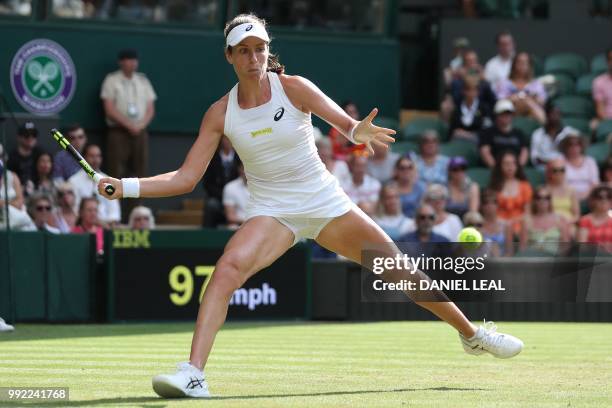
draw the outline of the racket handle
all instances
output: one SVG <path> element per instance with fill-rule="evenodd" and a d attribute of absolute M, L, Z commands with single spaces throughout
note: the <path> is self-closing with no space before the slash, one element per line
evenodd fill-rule
<path fill-rule="evenodd" d="M 114 186 L 110 184 L 106 184 L 104 185 L 104 189 L 105 193 L 109 196 L 111 196 L 114 194 L 115 190 Z M 97 183 L 99 183 L 102 177 L 97 173 L 94 173 L 93 176 L 94 181 Z"/>

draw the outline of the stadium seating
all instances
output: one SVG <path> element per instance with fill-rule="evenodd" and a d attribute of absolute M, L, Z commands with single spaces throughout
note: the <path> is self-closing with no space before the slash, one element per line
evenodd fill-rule
<path fill-rule="evenodd" d="M 527 117 L 520 116 L 516 116 L 513 120 L 513 127 L 518 129 L 522 131 L 529 140 L 531 139 L 531 136 L 534 131 L 541 126 L 537 121 L 531 118 Z"/>
<path fill-rule="evenodd" d="M 412 151 L 416 151 L 418 147 L 417 143 L 408 141 L 398 141 L 396 142 L 391 144 L 391 149 L 392 151 L 397 153 L 403 155 Z"/>
<path fill-rule="evenodd" d="M 597 75 L 607 71 L 607 63 L 605 54 L 602 53 L 595 56 L 591 61 L 591 71 L 592 73 Z"/>
<path fill-rule="evenodd" d="M 589 120 L 584 118 L 579 118 L 569 117 L 563 119 L 563 125 L 568 126 L 570 126 L 578 130 L 584 135 L 588 135 L 592 132 L 590 132 L 589 124 Z"/>
<path fill-rule="evenodd" d="M 479 185 L 481 189 L 488 187 L 490 180 L 491 174 L 491 170 L 487 168 L 477 167 L 472 168 L 468 168 L 467 175 L 471 180 L 475 182 Z"/>
<path fill-rule="evenodd" d="M 478 164 L 479 160 L 479 156 L 476 144 L 472 142 L 459 140 L 453 140 L 451 141 L 440 145 L 440 153 L 449 157 L 457 156 L 461 156 L 467 160 L 469 166 L 474 166 Z"/>
<path fill-rule="evenodd" d="M 592 88 L 592 82 L 596 76 L 596 74 L 590 73 L 581 76 L 576 83 L 576 88 L 575 90 L 576 94 L 591 98 Z"/>
<path fill-rule="evenodd" d="M 575 83 L 573 77 L 564 73 L 556 73 L 554 74 L 556 85 L 556 95 L 564 95 L 573 94 L 575 90 Z"/>
<path fill-rule="evenodd" d="M 591 118 L 594 114 L 594 108 L 592 100 L 581 96 L 567 95 L 555 99 L 554 103 L 560 110 L 564 117 L 572 117 Z"/>
<path fill-rule="evenodd" d="M 525 167 L 524 170 L 525 175 L 531 186 L 535 188 L 536 187 L 544 183 L 545 179 L 544 173 L 540 170 L 536 168 L 530 167 Z"/>
<path fill-rule="evenodd" d="M 612 120 L 607 120 L 600 122 L 600 123 L 597 128 L 596 133 L 596 140 L 599 141 L 609 141 L 608 137 L 612 132 Z"/>
<path fill-rule="evenodd" d="M 415 118 L 406 124 L 402 131 L 402 136 L 404 141 L 417 141 L 422 133 L 426 130 L 432 129 L 437 131 L 439 134 L 441 142 L 442 141 L 447 139 L 448 128 L 444 122 L 436 118 L 420 117 L 422 118 Z"/>
<path fill-rule="evenodd" d="M 587 61 L 580 55 L 573 53 L 559 53 L 548 56 L 545 61 L 544 68 L 545 73 L 550 74 L 554 74 L 561 73 L 569 75 L 576 79 L 587 72 Z"/>
<path fill-rule="evenodd" d="M 589 156 L 595 159 L 598 164 L 602 164 L 608 156 L 610 152 L 610 145 L 605 142 L 600 142 L 591 145 L 587 148 L 586 153 Z"/>

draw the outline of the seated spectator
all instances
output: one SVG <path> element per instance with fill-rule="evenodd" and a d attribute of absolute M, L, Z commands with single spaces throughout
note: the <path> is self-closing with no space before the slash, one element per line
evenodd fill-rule
<path fill-rule="evenodd" d="M 119 200 L 110 200 L 99 193 L 96 182 L 91 179 L 84 170 L 80 170 L 69 178 L 69 183 L 73 185 L 76 196 L 77 207 L 83 197 L 96 197 L 98 204 L 98 220 L 105 228 L 113 228 L 121 221 L 121 210 Z M 101 170 L 102 160 L 102 155 L 100 147 L 94 144 L 89 144 L 83 148 L 83 155 L 85 159 L 97 173 L 104 177 L 108 177 Z"/>
<path fill-rule="evenodd" d="M 494 126 L 493 126 L 482 131 L 479 136 L 479 147 L 481 160 L 487 167 L 492 168 L 496 165 L 495 158 L 505 151 L 510 150 L 518 157 L 520 166 L 525 166 L 528 159 L 528 145 L 526 136 L 518 129 L 513 128 L 512 123 L 514 112 L 514 106 L 512 102 L 506 99 L 502 99 L 497 102 L 494 109 L 495 117 Z"/>
<path fill-rule="evenodd" d="M 0 178 L 0 201 L 6 200 L 6 193 L 8 196 L 8 200 L 10 205 L 16 209 L 25 211 L 25 205 L 24 196 L 22 186 L 17 175 L 13 172 L 7 169 L 2 164 L 2 168 L 6 170 L 7 186 L 7 193 Z M 2 145 L 0 143 L 0 163 L 2 163 L 2 157 L 4 157 Z M 4 173 L 1 173 L 0 176 L 4 177 Z"/>
<path fill-rule="evenodd" d="M 497 193 L 490 189 L 485 189 L 482 193 L 480 203 L 480 212 L 483 217 L 483 224 L 480 230 L 482 234 L 484 242 L 488 242 L 496 246 L 499 256 L 510 255 L 513 253 L 512 238 L 512 230 L 506 222 L 498 217 Z"/>
<path fill-rule="evenodd" d="M 595 78 L 592 84 L 592 95 L 596 110 L 596 119 L 592 125 L 593 129 L 597 127 L 599 121 L 612 119 L 612 47 L 606 51 L 608 68 L 608 72 L 603 73 Z"/>
<path fill-rule="evenodd" d="M 316 143 L 316 145 L 319 156 L 329 172 L 335 176 L 341 184 L 346 180 L 350 179 L 350 173 L 347 165 L 345 161 L 341 160 L 335 160 L 333 157 L 331 143 L 329 138 L 320 138 Z"/>
<path fill-rule="evenodd" d="M 356 151 L 361 151 L 365 149 L 365 145 L 357 145 L 352 143 L 335 128 L 331 127 L 328 135 L 332 145 L 332 153 L 334 159 L 347 161 L 352 153 Z M 340 105 L 345 112 L 353 119 L 358 121 L 361 120 L 357 105 L 351 101 L 346 101 Z"/>
<path fill-rule="evenodd" d="M 450 89 L 454 105 L 459 106 L 463 97 L 463 92 L 466 82 L 471 82 L 476 84 L 478 89 L 478 97 L 481 102 L 493 106 L 496 101 L 496 97 L 491 87 L 491 84 L 485 79 L 483 69 L 479 62 L 477 53 L 473 50 L 467 50 L 463 55 L 463 65 L 460 71 L 460 77 L 452 81 Z"/>
<path fill-rule="evenodd" d="M 419 154 L 412 153 L 412 158 L 418 170 L 419 180 L 426 184 L 434 183 L 447 184 L 447 172 L 449 157 L 439 154 L 439 134 L 434 130 L 425 130 L 421 136 L 419 146 Z"/>
<path fill-rule="evenodd" d="M 610 187 L 612 187 L 612 155 L 610 155 L 605 161 L 602 167 L 601 172 L 601 179 L 602 183 Z"/>
<path fill-rule="evenodd" d="M 546 167 L 546 187 L 551 192 L 552 198 L 552 207 L 554 213 L 565 218 L 566 222 L 573 224 L 577 222 L 580 215 L 580 208 L 576 192 L 572 186 L 567 182 L 565 174 L 566 172 L 566 166 L 563 158 L 557 158 L 549 161 Z"/>
<path fill-rule="evenodd" d="M 35 231 L 36 227 L 30 217 L 25 210 L 23 204 L 18 208 L 11 203 L 7 207 L 4 197 L 4 184 L 3 186 L 4 172 L 5 168 L 2 160 L 0 158 L 0 192 L 2 192 L 0 195 L 0 230 L 7 229 L 7 218 L 8 220 L 8 225 L 12 231 Z M 13 180 L 19 182 L 18 177 L 11 172 L 7 171 L 7 175 L 12 175 Z M 8 208 L 8 216 L 6 213 L 6 208 Z M 9 189 L 9 197 L 11 197 L 11 193 Z"/>
<path fill-rule="evenodd" d="M 562 156 L 558 149 L 557 140 L 563 139 L 567 133 L 578 132 L 570 126 L 562 126 L 561 113 L 558 107 L 551 103 L 546 103 L 546 122 L 544 126 L 537 129 L 533 132 L 531 139 L 531 161 L 533 165 L 543 170 L 549 161 Z"/>
<path fill-rule="evenodd" d="M 470 43 L 468 39 L 464 37 L 461 37 L 454 39 L 453 43 L 454 49 L 454 55 L 447 68 L 445 68 L 443 73 L 444 77 L 445 86 L 449 87 L 453 80 L 460 78 L 463 73 L 462 66 L 463 68 L 463 54 L 469 50 Z"/>
<path fill-rule="evenodd" d="M 222 201 L 223 190 L 226 184 L 238 177 L 238 167 L 240 160 L 233 147 L 230 140 L 226 136 L 222 136 L 218 149 L 212 158 L 204 175 L 202 183 L 205 193 L 205 205 L 203 221 L 203 226 L 213 228 L 219 225 L 226 223 Z"/>
<path fill-rule="evenodd" d="M 398 153 L 389 151 L 388 147 L 373 143 L 372 147 L 374 150 L 374 155 L 369 157 L 367 168 L 368 174 L 382 183 L 385 183 L 392 179 L 395 165 L 400 156 Z"/>
<path fill-rule="evenodd" d="M 61 233 L 69 233 L 76 224 L 77 219 L 77 215 L 76 211 L 77 207 L 76 200 L 76 196 L 74 192 L 74 187 L 69 182 L 65 182 L 58 185 L 57 190 L 57 200 L 58 206 L 55 213 L 55 224 Z"/>
<path fill-rule="evenodd" d="M 35 195 L 44 194 L 54 198 L 56 191 L 55 183 L 52 178 L 53 166 L 52 156 L 48 152 L 43 152 L 38 158 L 36 162 L 36 171 L 33 177 L 32 182 L 30 185 L 31 191 L 26 192 L 29 195 Z"/>
<path fill-rule="evenodd" d="M 539 80 L 534 78 L 534 70 L 530 55 L 525 52 L 520 52 L 514 57 L 509 77 L 501 80 L 494 84 L 494 89 L 498 99 L 508 99 L 513 103 L 517 115 L 531 117 L 544 125 L 546 118 L 543 107 L 547 99 L 547 95 L 543 85 Z"/>
<path fill-rule="evenodd" d="M 399 158 L 395 165 L 394 176 L 394 180 L 397 186 L 401 204 L 402 212 L 406 217 L 413 218 L 416 209 L 420 202 L 426 187 L 425 184 L 418 180 L 418 176 L 416 166 L 410 156 L 406 155 Z"/>
<path fill-rule="evenodd" d="M 374 213 L 381 186 L 380 182 L 366 173 L 367 165 L 367 157 L 359 154 L 352 154 L 349 159 L 349 169 L 351 173 L 351 177 L 342 184 L 342 187 L 351 200 L 361 208 L 366 214 L 371 215 Z"/>
<path fill-rule="evenodd" d="M 524 215 L 529 209 L 532 199 L 532 188 L 527 180 L 522 167 L 518 162 L 516 155 L 511 151 L 507 151 L 501 155 L 492 171 L 490 184 L 490 188 L 497 193 L 498 217 L 510 224 L 513 231 L 516 234 L 520 233 L 522 220 Z"/>
<path fill-rule="evenodd" d="M 15 173 L 19 177 L 21 184 L 26 192 L 30 188 L 29 186 L 33 179 L 36 169 L 36 162 L 42 151 L 37 145 L 38 130 L 33 122 L 27 122 L 19 127 L 17 135 L 17 146 L 10 152 L 7 164 L 7 168 Z"/>
<path fill-rule="evenodd" d="M 45 195 L 34 195 L 29 198 L 28 203 L 29 201 L 28 210 L 33 221 L 36 226 L 37 230 L 48 232 L 54 234 L 59 234 L 61 230 L 51 225 L 55 221 L 53 215 L 55 211 L 50 197 Z"/>
<path fill-rule="evenodd" d="M 60 183 L 67 180 L 81 169 L 80 165 L 73 158 L 68 151 L 62 149 L 56 153 L 53 159 L 53 179 L 58 183 Z M 87 136 L 83 128 L 78 124 L 72 124 L 65 129 L 64 134 L 73 147 L 82 154 L 83 153 L 83 149 L 87 143 Z"/>
<path fill-rule="evenodd" d="M 155 229 L 155 220 L 152 212 L 150 208 L 143 206 L 136 206 L 131 212 L 129 216 L 129 220 L 128 225 L 130 229 L 135 230 L 150 230 Z"/>
<path fill-rule="evenodd" d="M 589 204 L 591 212 L 581 218 L 579 222 L 578 241 L 591 243 L 604 244 L 604 248 L 606 248 L 608 252 L 612 252 L 612 222 L 611 204 L 612 200 L 612 188 L 604 185 L 599 185 L 591 190 L 589 197 Z"/>
<path fill-rule="evenodd" d="M 392 240 L 396 241 L 402 236 L 415 229 L 414 221 L 403 214 L 401 210 L 401 204 L 398 189 L 393 181 L 384 185 L 380 191 L 380 197 L 376 214 L 373 219 L 389 236 Z"/>
<path fill-rule="evenodd" d="M 585 155 L 586 148 L 585 141 L 578 132 L 568 132 L 558 141 L 560 150 L 564 156 L 565 162 L 565 172 L 566 180 L 575 190 L 579 200 L 584 200 L 589 194 L 591 189 L 599 183 L 599 169 L 594 159 Z"/>
<path fill-rule="evenodd" d="M 71 233 L 90 233 L 95 235 L 96 239 L 96 253 L 100 255 L 104 253 L 104 232 L 98 218 L 98 202 L 96 198 L 92 196 L 88 197 L 85 197 L 81 200 L 79 208 L 79 215 L 75 227 L 72 228 Z"/>
<path fill-rule="evenodd" d="M 497 55 L 490 59 L 485 66 L 485 78 L 489 83 L 494 84 L 501 80 L 508 78 L 510 73 L 515 51 L 515 45 L 513 37 L 509 31 L 502 31 L 496 35 Z"/>
<path fill-rule="evenodd" d="M 554 213 L 552 203 L 552 193 L 546 186 L 540 186 L 536 188 L 530 210 L 524 217 L 520 237 L 520 247 L 521 251 L 528 250 L 546 253 L 552 255 L 560 255 L 560 243 L 568 243 L 570 240 L 570 234 L 567 222 L 563 217 Z"/>
<path fill-rule="evenodd" d="M 436 219 L 436 212 L 430 205 L 423 203 L 416 209 L 415 216 L 415 221 L 416 227 L 415 231 L 411 232 L 400 237 L 398 241 L 400 247 L 404 252 L 412 255 L 416 254 L 428 257 L 443 256 L 450 252 L 450 248 L 438 244 L 443 244 L 451 242 L 447 238 L 434 232 L 433 229 Z"/>
<path fill-rule="evenodd" d="M 423 197 L 424 202 L 430 205 L 435 211 L 436 218 L 433 228 L 433 232 L 442 236 L 455 243 L 460 232 L 463 227 L 461 220 L 457 215 L 447 212 L 445 208 L 448 197 L 448 189 L 444 186 L 440 184 L 433 184 L 428 186 Z"/>
<path fill-rule="evenodd" d="M 446 207 L 447 211 L 461 217 L 468 211 L 477 211 L 479 207 L 480 189 L 477 183 L 473 182 L 466 174 L 468 163 L 463 157 L 458 156 L 450 159 L 448 167 L 448 185 L 449 195 Z"/>
<path fill-rule="evenodd" d="M 481 101 L 478 95 L 478 82 L 471 79 L 466 79 L 462 93 L 462 97 L 459 103 L 455 108 L 451 117 L 449 133 L 451 138 L 478 142 L 478 132 L 492 125 L 492 106 L 485 101 Z"/>
<path fill-rule="evenodd" d="M 227 226 L 232 229 L 238 228 L 246 219 L 246 209 L 250 194 L 247 188 L 247 180 L 242 162 L 239 162 L 238 167 L 238 177 L 226 184 L 223 190 L 223 201 L 225 217 L 227 221 Z"/>

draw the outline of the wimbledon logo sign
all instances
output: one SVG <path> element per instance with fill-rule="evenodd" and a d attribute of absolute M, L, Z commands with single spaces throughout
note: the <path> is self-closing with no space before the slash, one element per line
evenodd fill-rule
<path fill-rule="evenodd" d="M 72 59 L 65 49 L 56 42 L 46 39 L 36 39 L 27 43 L 20 48 L 14 57 L 11 66 L 11 84 L 15 98 L 24 109 L 32 113 L 40 115 L 52 115 L 60 112 L 70 103 L 76 87 L 76 72 Z"/>

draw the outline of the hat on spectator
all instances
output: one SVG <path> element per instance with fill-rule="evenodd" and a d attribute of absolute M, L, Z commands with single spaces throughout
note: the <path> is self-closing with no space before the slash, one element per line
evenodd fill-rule
<path fill-rule="evenodd" d="M 465 169 L 468 167 L 468 163 L 466 159 L 464 157 L 460 156 L 454 156 L 456 157 L 452 157 L 449 161 L 448 168 L 450 170 L 461 169 Z"/>
<path fill-rule="evenodd" d="M 124 49 L 120 50 L 118 54 L 118 58 L 119 60 L 130 59 L 138 59 L 138 52 L 134 49 L 128 48 L 130 49 Z"/>
<path fill-rule="evenodd" d="M 38 135 L 38 131 L 34 122 L 30 121 L 28 121 L 19 127 L 18 131 L 18 135 L 22 136 L 26 136 L 31 135 L 37 137 Z"/>
<path fill-rule="evenodd" d="M 514 113 L 515 111 L 514 104 L 508 99 L 501 99 L 496 102 L 494 109 L 494 114 L 499 114 L 509 112 Z"/>
<path fill-rule="evenodd" d="M 572 137 L 580 138 L 580 131 L 572 127 L 566 125 L 556 137 L 554 142 L 558 145 L 565 139 Z"/>

